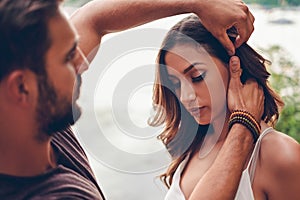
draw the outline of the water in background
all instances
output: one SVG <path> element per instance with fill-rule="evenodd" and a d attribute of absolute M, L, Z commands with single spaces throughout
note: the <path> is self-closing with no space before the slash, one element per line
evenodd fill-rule
<path fill-rule="evenodd" d="M 91 163 L 100 185 L 108 199 L 119 200 L 123 199 L 130 200 L 156 200 L 163 199 L 166 189 L 157 177 L 162 172 L 166 169 L 166 165 L 170 160 L 164 148 L 156 138 L 157 132 L 141 137 L 137 135 L 124 134 L 125 132 L 120 126 L 120 119 L 125 121 L 129 120 L 142 129 L 147 127 L 147 119 L 151 111 L 151 84 L 146 84 L 137 89 L 130 94 L 130 101 L 126 102 L 128 107 L 129 115 L 126 110 L 119 111 L 115 117 L 112 113 L 112 100 L 114 97 L 114 90 L 117 86 L 120 79 L 125 76 L 137 66 L 154 65 L 157 51 L 155 48 L 149 49 L 146 48 L 136 52 L 132 51 L 125 55 L 120 56 L 117 60 L 112 61 L 106 71 L 103 72 L 96 81 L 90 81 L 95 74 L 94 70 L 103 64 L 101 55 L 105 52 L 100 51 L 89 70 L 83 77 L 82 95 L 79 101 L 83 108 L 84 112 L 82 117 L 74 128 L 77 132 L 78 136 L 89 155 Z M 248 43 L 257 48 L 266 48 L 272 45 L 279 45 L 285 48 L 290 54 L 297 66 L 300 66 L 300 56 L 296 55 L 299 52 L 300 40 L 298 36 L 300 32 L 300 9 L 276 9 L 268 10 L 258 7 L 250 7 L 255 17 L 255 31 Z M 181 15 L 160 20 L 135 28 L 135 30 L 142 30 L 146 28 L 163 28 L 166 32 L 169 28 L 186 15 Z M 118 36 L 118 34 L 112 34 L 103 38 L 103 43 Z M 146 40 L 151 39 L 152 35 L 139 35 Z M 156 40 L 157 48 L 161 42 L 162 37 Z M 118 155 L 118 150 L 127 153 L 122 156 Z M 101 126 L 102 138 L 100 141 L 99 126 Z M 153 77 L 154 71 L 144 75 Z M 151 155 L 146 158 L 140 158 L 141 154 L 143 156 Z M 156 156 L 158 151 L 163 156 Z M 122 99 L 117 99 L 117 101 L 122 101 Z M 129 160 L 128 155 L 132 155 Z M 134 169 L 129 171 L 125 169 Z M 134 173 L 135 169 L 138 173 Z"/>

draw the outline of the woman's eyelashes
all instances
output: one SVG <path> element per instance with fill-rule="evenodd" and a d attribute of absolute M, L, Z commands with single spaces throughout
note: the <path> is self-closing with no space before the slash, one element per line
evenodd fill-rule
<path fill-rule="evenodd" d="M 174 76 L 171 76 L 169 77 L 171 82 L 174 89 L 180 89 L 181 85 L 181 82 L 178 78 Z M 206 72 L 202 72 L 201 74 L 195 77 L 191 76 L 191 79 L 192 83 L 196 83 L 201 81 L 204 80 L 205 76 L 206 76 Z"/>
<path fill-rule="evenodd" d="M 204 72 L 199 75 L 195 77 L 193 77 L 191 78 L 193 83 L 195 82 L 199 82 L 202 81 L 205 77 L 206 76 L 206 72 Z"/>

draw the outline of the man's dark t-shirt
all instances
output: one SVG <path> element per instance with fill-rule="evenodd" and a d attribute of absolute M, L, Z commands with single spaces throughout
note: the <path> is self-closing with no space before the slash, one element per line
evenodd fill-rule
<path fill-rule="evenodd" d="M 97 183 L 88 161 L 87 157 L 71 129 L 69 128 L 64 131 L 59 132 L 54 135 L 51 144 L 56 154 L 57 162 L 58 166 L 55 168 L 43 174 L 32 177 L 19 177 L 0 174 L 0 200 L 9 199 L 15 200 L 24 199 L 100 199 L 98 200 L 105 199 Z"/>

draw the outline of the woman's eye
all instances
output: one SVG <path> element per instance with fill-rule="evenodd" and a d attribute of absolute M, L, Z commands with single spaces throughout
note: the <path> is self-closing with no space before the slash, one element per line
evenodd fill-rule
<path fill-rule="evenodd" d="M 202 74 L 196 77 L 192 77 L 192 82 L 197 82 L 201 81 L 205 78 L 206 74 L 206 72 L 203 72 Z"/>

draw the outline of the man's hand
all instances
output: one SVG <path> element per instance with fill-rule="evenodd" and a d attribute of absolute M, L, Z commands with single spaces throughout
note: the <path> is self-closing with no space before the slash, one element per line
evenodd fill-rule
<path fill-rule="evenodd" d="M 243 85 L 240 80 L 240 77 L 242 73 L 242 69 L 240 67 L 240 61 L 237 56 L 233 56 L 230 60 L 229 67 L 230 65 L 230 81 L 228 91 L 228 107 L 231 112 L 238 109 L 247 111 L 251 113 L 259 123 L 264 110 L 264 94 L 262 89 L 255 80 L 249 80 Z"/>
<path fill-rule="evenodd" d="M 199 17 L 204 26 L 221 42 L 230 55 L 235 55 L 235 48 L 237 48 L 243 43 L 247 41 L 254 30 L 253 24 L 255 19 L 251 12 L 249 10 L 247 6 L 240 0 L 197 0 L 197 4 L 200 4 L 194 8 L 201 9 L 195 12 Z M 226 32 L 226 30 L 233 26 L 236 28 L 239 34 L 236 39 L 235 44 L 231 42 Z"/>

